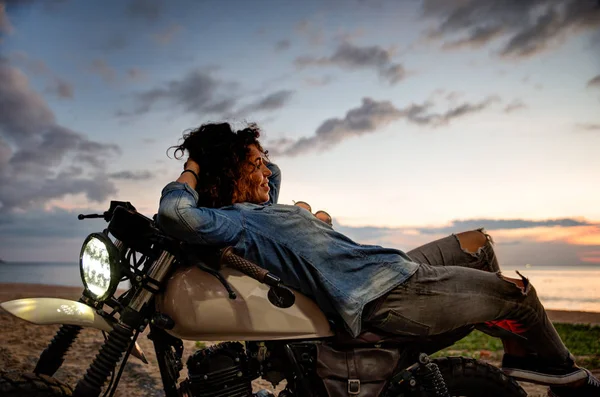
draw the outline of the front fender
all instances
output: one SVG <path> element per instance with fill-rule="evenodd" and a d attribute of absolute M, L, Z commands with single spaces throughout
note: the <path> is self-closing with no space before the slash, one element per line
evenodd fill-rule
<path fill-rule="evenodd" d="M 55 298 L 24 298 L 0 303 L 0 307 L 16 317 L 35 324 L 42 325 L 61 324 L 76 325 L 84 327 L 90 327 L 109 332 L 113 328 L 110 323 L 99 315 L 95 313 L 94 309 L 82 303 L 65 299 Z"/>
<path fill-rule="evenodd" d="M 104 331 L 109 332 L 113 329 L 111 323 L 99 315 L 90 307 L 82 303 L 70 300 L 57 298 L 24 298 L 0 303 L 0 307 L 15 316 L 23 320 L 39 325 L 60 325 L 65 324 L 93 328 Z M 148 363 L 142 350 L 136 342 L 131 354 L 145 363 Z"/>

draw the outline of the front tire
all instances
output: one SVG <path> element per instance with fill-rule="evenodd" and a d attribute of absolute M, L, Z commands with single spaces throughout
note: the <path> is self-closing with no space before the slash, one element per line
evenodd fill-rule
<path fill-rule="evenodd" d="M 6 372 L 0 372 L 0 396 L 5 397 L 67 397 L 72 395 L 72 389 L 67 385 L 49 376 L 30 373 Z"/>
<path fill-rule="evenodd" d="M 506 375 L 498 368 L 489 364 L 471 358 L 459 357 L 444 357 L 431 360 L 437 364 L 441 372 L 451 396 L 456 397 L 462 396 L 467 397 L 524 397 L 528 395 L 514 379 Z"/>

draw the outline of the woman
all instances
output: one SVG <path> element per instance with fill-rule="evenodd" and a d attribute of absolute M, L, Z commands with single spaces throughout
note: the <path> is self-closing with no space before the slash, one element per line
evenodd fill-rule
<path fill-rule="evenodd" d="M 503 370 L 516 378 L 551 385 L 555 396 L 600 396 L 600 383 L 586 370 L 575 366 L 572 356 L 560 339 L 527 279 L 516 280 L 507 278 L 500 274 L 490 238 L 481 230 L 457 234 L 428 244 L 407 253 L 394 249 L 356 243 L 300 206 L 277 204 L 281 179 L 280 168 L 267 160 L 266 152 L 259 143 L 260 129 L 253 124 L 239 131 L 233 131 L 228 123 L 204 125 L 184 135 L 184 142 L 175 148 L 175 156 L 189 155 L 181 176 L 163 189 L 157 221 L 166 232 L 186 242 L 216 246 L 232 246 L 239 255 L 257 263 L 280 277 L 289 286 L 312 298 L 329 317 L 345 325 L 346 330 L 355 337 L 368 326 L 390 333 L 431 337 L 467 330 L 474 324 L 508 319 L 528 342 L 506 341 Z"/>

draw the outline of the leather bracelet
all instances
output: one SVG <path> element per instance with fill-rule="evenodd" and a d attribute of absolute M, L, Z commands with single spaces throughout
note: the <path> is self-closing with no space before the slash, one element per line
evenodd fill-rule
<path fill-rule="evenodd" d="M 187 172 L 191 173 L 195 178 L 198 185 L 200 183 L 198 174 L 194 171 L 190 169 L 186 169 L 179 175 L 181 175 Z"/>

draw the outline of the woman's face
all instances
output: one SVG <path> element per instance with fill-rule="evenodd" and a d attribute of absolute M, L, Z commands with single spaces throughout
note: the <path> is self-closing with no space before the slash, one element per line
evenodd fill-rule
<path fill-rule="evenodd" d="M 265 166 L 268 162 L 263 153 L 254 145 L 249 146 L 250 151 L 245 162 L 242 165 L 242 174 L 237 187 L 238 193 L 237 195 L 238 199 L 234 202 L 248 202 L 258 204 L 264 203 L 269 200 L 269 194 L 268 177 L 273 173 Z"/>

